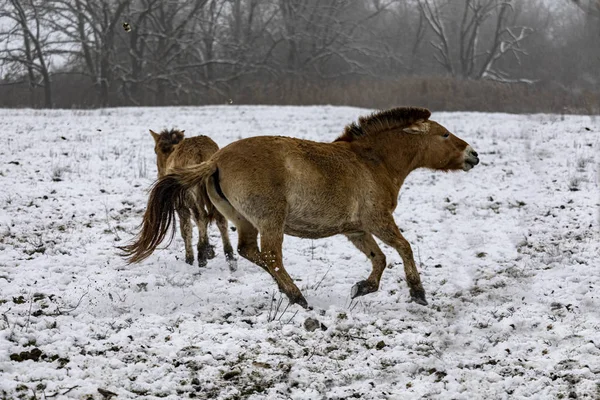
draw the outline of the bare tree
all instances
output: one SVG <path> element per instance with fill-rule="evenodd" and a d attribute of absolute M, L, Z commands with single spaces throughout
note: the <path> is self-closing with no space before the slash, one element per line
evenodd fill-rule
<path fill-rule="evenodd" d="M 198 65 L 201 66 L 202 76 L 202 81 L 209 85 L 215 80 L 215 74 L 214 70 L 215 64 L 214 62 L 217 57 L 217 42 L 221 34 L 220 30 L 222 26 L 221 22 L 224 12 L 225 2 L 221 0 L 208 0 L 205 8 L 200 10 L 198 17 L 198 22 L 199 36 L 201 39 L 196 53 Z"/>
<path fill-rule="evenodd" d="M 583 10 L 586 13 L 590 15 L 595 17 L 600 18 L 600 0 L 569 0 Z"/>
<path fill-rule="evenodd" d="M 154 91 L 156 104 L 161 105 L 167 104 L 167 93 L 172 92 L 177 97 L 188 96 L 195 92 L 198 84 L 191 79 L 190 70 L 196 68 L 191 61 L 193 53 L 197 51 L 198 43 L 201 39 L 198 32 L 196 22 L 202 9 L 206 6 L 208 0 L 183 0 L 176 2 L 159 2 L 156 9 L 150 16 L 149 31 L 146 39 L 149 50 L 146 59 L 148 66 L 148 72 L 152 80 L 150 88 Z"/>
<path fill-rule="evenodd" d="M 159 7 L 157 15 L 162 15 L 157 21 L 150 39 L 155 49 L 152 53 L 158 55 L 156 66 L 163 69 L 160 76 L 165 77 L 158 84 L 158 96 L 162 98 L 164 90 L 168 87 L 175 94 L 181 94 L 188 98 L 217 98 L 224 102 L 234 91 L 239 90 L 241 77 L 249 76 L 260 70 L 269 70 L 268 64 L 274 43 L 269 34 L 275 12 L 270 0 L 189 0 L 170 7 Z M 156 40 L 152 42 L 152 35 L 157 35 Z"/>
<path fill-rule="evenodd" d="M 448 18 L 445 11 L 453 6 L 449 0 L 419 0 L 419 7 L 434 36 L 430 43 L 435 50 L 435 57 L 439 64 L 443 66 L 445 70 L 454 76 L 477 79 L 484 78 L 506 82 L 531 82 L 525 79 L 512 77 L 500 67 L 500 61 L 512 56 L 517 63 L 521 63 L 521 57 L 528 54 L 522 46 L 523 41 L 533 33 L 533 28 L 515 25 L 516 12 L 513 0 L 463 0 L 458 9 L 450 10 L 456 12 L 453 18 Z M 460 21 L 454 33 L 447 27 L 446 20 Z"/>
<path fill-rule="evenodd" d="M 231 73 L 228 78 L 237 81 L 242 77 L 254 74 L 260 71 L 265 72 L 272 76 L 276 74 L 276 70 L 273 66 L 273 50 L 284 40 L 275 34 L 278 30 L 277 24 L 278 9 L 272 0 L 228 0 L 230 9 L 226 16 L 226 25 L 222 42 L 224 53 L 228 59 L 236 61 L 231 67 Z"/>
<path fill-rule="evenodd" d="M 591 88 L 600 88 L 600 80 L 597 72 L 600 67 L 600 0 L 568 0 L 575 5 L 583 12 L 576 13 L 575 22 L 574 26 L 568 33 L 567 39 L 568 43 L 566 50 L 569 63 L 569 74 L 572 80 L 575 81 L 577 86 L 588 90 Z"/>
<path fill-rule="evenodd" d="M 129 57 L 129 63 L 119 62 L 117 68 L 119 69 L 117 77 L 116 77 L 120 84 L 121 94 L 130 102 L 137 105 L 141 104 L 143 96 L 141 92 L 142 86 L 147 85 L 151 80 L 151 76 L 144 74 L 147 56 L 150 50 L 148 40 L 151 33 L 151 19 L 162 1 L 159 0 L 141 0 L 131 3 L 127 13 L 130 18 L 125 22 L 128 34 L 128 42 L 123 50 Z"/>
<path fill-rule="evenodd" d="M 123 16 L 133 0 L 48 0 L 56 14 L 53 25 L 54 30 L 63 32 L 71 41 L 77 45 L 71 52 L 76 58 L 83 61 L 84 69 L 84 74 L 89 76 L 98 94 L 101 106 L 107 106 L 111 103 L 109 93 L 117 64 L 116 41 L 119 31 L 122 30 Z"/>
<path fill-rule="evenodd" d="M 366 73 L 371 73 L 372 69 L 360 61 L 371 57 L 370 51 L 373 47 L 360 40 L 363 30 L 369 21 L 381 14 L 392 2 L 385 3 L 375 2 L 371 7 L 365 1 L 349 0 L 278 0 L 281 23 L 281 34 L 286 54 L 283 67 L 287 74 L 294 76 L 338 77 L 349 74 Z"/>
<path fill-rule="evenodd" d="M 50 109 L 53 105 L 50 65 L 50 58 L 57 40 L 44 25 L 44 19 L 47 12 L 43 1 L 25 0 L 2 0 L 0 4 L 0 19 L 8 22 L 6 28 L 0 31 L 0 42 L 5 46 L 0 49 L 0 62 L 15 74 L 25 76 L 29 85 L 31 106 L 34 106 L 34 88 L 38 86 L 44 88 L 44 106 Z"/>
<path fill-rule="evenodd" d="M 380 16 L 369 23 L 365 30 L 371 33 L 366 42 L 371 46 L 382 46 L 378 51 L 380 54 L 376 63 L 377 68 L 371 67 L 375 73 L 379 74 L 383 73 L 390 77 L 395 77 L 406 74 L 411 75 L 415 74 L 418 70 L 420 59 L 418 54 L 427 29 L 427 25 L 423 16 L 414 3 L 401 1 L 382 4 L 379 0 L 375 0 L 375 10 L 379 7 L 389 7 Z"/>

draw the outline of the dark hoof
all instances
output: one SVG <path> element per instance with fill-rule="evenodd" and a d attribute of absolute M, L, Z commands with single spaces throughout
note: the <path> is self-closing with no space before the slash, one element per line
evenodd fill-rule
<path fill-rule="evenodd" d="M 194 263 L 194 258 L 193 256 L 191 257 L 186 257 L 185 262 L 190 265 L 193 265 Z"/>
<path fill-rule="evenodd" d="M 226 257 L 227 262 L 229 267 L 230 272 L 234 272 L 237 271 L 237 259 L 233 257 Z"/>
<path fill-rule="evenodd" d="M 424 306 L 428 305 L 428 302 L 426 301 L 424 289 L 420 288 L 416 289 L 410 289 L 411 300 L 416 303 Z"/>
<path fill-rule="evenodd" d="M 291 304 L 297 304 L 305 309 L 308 309 L 308 304 L 306 300 L 302 294 L 297 294 L 299 295 L 288 295 L 288 298 Z"/>
<path fill-rule="evenodd" d="M 203 246 L 199 245 L 197 248 L 199 256 L 199 258 L 212 259 L 216 256 L 213 245 L 207 245 Z"/>
<path fill-rule="evenodd" d="M 198 246 L 198 263 L 199 267 L 205 267 L 207 264 L 207 260 L 211 259 L 215 257 L 213 246 L 209 245 L 204 245 L 206 246 Z"/>
<path fill-rule="evenodd" d="M 208 245 L 206 251 L 206 255 L 207 259 L 212 259 L 216 257 L 216 254 L 214 250 L 214 246 L 210 245 Z"/>
<path fill-rule="evenodd" d="M 377 287 L 373 287 L 375 286 L 368 281 L 364 280 L 355 284 L 351 289 L 351 298 L 353 299 L 357 297 L 361 296 L 377 291 Z"/>

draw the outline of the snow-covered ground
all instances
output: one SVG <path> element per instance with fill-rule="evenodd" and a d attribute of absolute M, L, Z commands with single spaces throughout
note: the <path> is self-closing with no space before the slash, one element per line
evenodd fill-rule
<path fill-rule="evenodd" d="M 342 236 L 312 241 L 285 237 L 284 263 L 314 310 L 288 307 L 264 271 L 241 258 L 236 273 L 228 272 L 216 226 L 210 230 L 218 255 L 202 270 L 183 261 L 183 243 L 178 234 L 171 247 L 156 252 L 142 264 L 127 265 L 116 255 L 115 246 L 126 243 L 135 233 L 146 205 L 148 188 L 156 175 L 153 141 L 147 130 L 176 126 L 186 130 L 186 135 L 208 134 L 221 146 L 241 138 L 271 133 L 331 142 L 347 124 L 372 110 L 343 107 L 212 107 L 106 109 L 91 111 L 0 110 L 0 399 L 106 399 L 117 393 L 117 398 L 314 399 L 511 399 L 600 398 L 600 264 L 598 155 L 600 150 L 600 128 L 595 117 L 583 116 L 434 113 L 433 118 L 470 143 L 480 154 L 481 164 L 468 173 L 413 172 L 402 189 L 395 218 L 413 248 L 430 304 L 425 307 L 410 302 L 399 255 L 383 245 L 391 269 L 384 273 L 380 291 L 350 303 L 350 287 L 370 274 L 370 262 Z M 303 325 L 308 318 L 318 318 L 322 327 L 310 332 Z"/>

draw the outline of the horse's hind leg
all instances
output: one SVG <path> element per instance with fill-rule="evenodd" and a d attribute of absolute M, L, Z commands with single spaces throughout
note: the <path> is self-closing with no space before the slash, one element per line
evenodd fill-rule
<path fill-rule="evenodd" d="M 241 214 L 225 199 L 216 191 L 214 177 L 210 177 L 207 186 L 207 190 L 210 200 L 220 213 L 236 226 L 238 235 L 238 252 L 241 256 L 258 265 L 270 274 L 276 281 L 279 287 L 288 297 L 292 304 L 296 303 L 306 308 L 307 302 L 284 268 L 282 261 L 283 223 L 264 226 L 260 228 L 261 242 L 261 247 L 259 251 L 257 239 L 259 230 Z"/>
<path fill-rule="evenodd" d="M 221 233 L 225 252 L 227 257 L 228 250 L 231 246 L 228 236 L 227 227 L 227 220 L 231 221 L 237 228 L 238 238 L 238 243 L 237 252 L 243 257 L 265 269 L 260 262 L 260 253 L 257 240 L 258 230 L 227 201 L 216 188 L 215 176 L 211 176 L 208 181 L 206 187 L 207 193 L 211 202 L 217 210 L 215 217 L 217 225 Z M 220 217 L 224 217 L 221 221 Z"/>
<path fill-rule="evenodd" d="M 194 255 L 192 245 L 192 232 L 191 217 L 189 209 L 186 207 L 182 207 L 176 209 L 180 222 L 180 229 L 181 235 L 184 241 L 185 249 L 185 260 L 189 265 L 193 264 L 194 260 Z"/>
<path fill-rule="evenodd" d="M 233 271 L 237 270 L 237 261 L 233 253 L 233 249 L 229 239 L 228 228 L 228 223 L 226 218 L 219 212 L 215 210 L 215 221 L 218 228 L 220 232 L 222 240 L 224 253 L 229 266 L 230 270 Z"/>
<path fill-rule="evenodd" d="M 237 228 L 238 236 L 238 252 L 241 256 L 258 265 L 271 275 L 276 281 L 281 291 L 285 293 L 292 304 L 298 304 L 305 308 L 309 305 L 283 266 L 282 257 L 283 232 L 281 228 L 272 230 L 264 229 L 261 232 L 261 248 L 259 251 L 257 239 L 259 231 L 246 219 L 240 214 L 232 208 L 228 212 L 228 217 L 233 221 Z"/>
<path fill-rule="evenodd" d="M 291 304 L 298 304 L 304 308 L 308 308 L 308 303 L 283 266 L 282 257 L 283 231 L 282 227 L 278 229 L 274 228 L 260 230 L 261 246 L 261 261 L 263 265 L 269 272 L 276 281 L 281 291 L 286 294 Z"/>
<path fill-rule="evenodd" d="M 213 247 L 210 245 L 208 235 L 208 228 L 209 220 L 208 215 L 202 204 L 194 204 L 193 208 L 192 208 L 199 234 L 197 246 L 198 256 L 198 263 L 199 267 L 205 267 L 208 259 L 211 259 L 215 257 L 215 253 Z"/>
<path fill-rule="evenodd" d="M 248 221 L 245 218 L 235 211 L 233 222 L 236 226 L 238 235 L 238 245 L 237 250 L 239 255 L 262 268 L 270 274 L 270 271 L 265 267 L 261 261 L 260 251 L 258 245 L 258 230 Z"/>
<path fill-rule="evenodd" d="M 385 256 L 373 238 L 371 234 L 363 232 L 362 233 L 346 235 L 349 240 L 363 253 L 372 261 L 372 271 L 368 278 L 355 284 L 351 290 L 351 297 L 353 298 L 371 293 L 377 291 L 379 288 L 381 277 L 386 266 L 386 260 Z"/>
<path fill-rule="evenodd" d="M 403 261 L 406 278 L 412 300 L 417 303 L 423 305 L 427 305 L 425 292 L 422 286 L 420 276 L 415 264 L 412 250 L 408 241 L 403 237 L 394 221 L 392 215 L 382 224 L 375 224 L 372 230 L 373 234 L 380 239 L 386 244 L 394 248 L 400 255 Z"/>
<path fill-rule="evenodd" d="M 227 216 L 236 226 L 238 237 L 238 245 L 237 250 L 239 255 L 262 268 L 274 278 L 272 272 L 263 261 L 263 258 L 258 246 L 258 237 L 259 231 L 243 216 L 229 205 L 226 209 Z"/>

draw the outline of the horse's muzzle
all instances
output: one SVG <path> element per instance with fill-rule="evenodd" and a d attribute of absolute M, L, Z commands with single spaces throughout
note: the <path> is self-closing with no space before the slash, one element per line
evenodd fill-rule
<path fill-rule="evenodd" d="M 478 157 L 478 153 L 469 146 L 465 151 L 465 156 L 463 168 L 464 171 L 468 171 L 474 167 L 475 165 L 479 164 L 480 161 Z"/>

